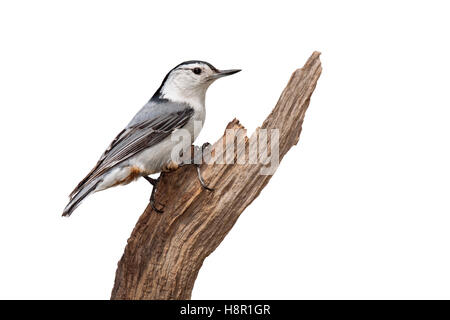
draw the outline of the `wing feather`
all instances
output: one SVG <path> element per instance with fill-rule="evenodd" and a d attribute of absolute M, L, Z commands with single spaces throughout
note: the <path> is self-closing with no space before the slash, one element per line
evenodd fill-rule
<path fill-rule="evenodd" d="M 165 139 L 175 130 L 184 126 L 192 116 L 194 111 L 191 107 L 174 112 L 160 114 L 156 117 L 139 122 L 121 131 L 102 155 L 93 169 L 89 173 L 76 187 L 69 196 L 72 198 L 85 186 L 111 169 L 122 162 L 130 158 L 144 150 L 155 145 Z"/>

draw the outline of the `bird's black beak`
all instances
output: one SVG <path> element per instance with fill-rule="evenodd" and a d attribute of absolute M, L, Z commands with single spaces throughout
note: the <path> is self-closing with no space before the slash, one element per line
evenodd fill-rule
<path fill-rule="evenodd" d="M 241 69 L 230 69 L 228 70 L 218 70 L 218 71 L 215 75 L 211 76 L 211 79 L 216 79 L 227 76 L 237 73 L 241 71 Z"/>

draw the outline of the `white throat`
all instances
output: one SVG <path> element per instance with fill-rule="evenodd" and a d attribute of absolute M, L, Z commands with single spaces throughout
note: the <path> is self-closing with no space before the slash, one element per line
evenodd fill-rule
<path fill-rule="evenodd" d="M 161 97 L 172 101 L 182 103 L 186 103 L 190 105 L 195 109 L 200 108 L 204 108 L 205 102 L 206 91 L 210 84 L 199 86 L 186 88 L 181 86 L 174 81 L 170 81 L 165 84 L 161 91 Z"/>

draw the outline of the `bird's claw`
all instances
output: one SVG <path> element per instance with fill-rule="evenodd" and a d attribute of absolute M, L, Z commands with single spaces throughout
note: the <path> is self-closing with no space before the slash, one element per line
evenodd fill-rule
<path fill-rule="evenodd" d="M 210 191 L 214 191 L 214 189 L 207 186 L 201 174 L 201 170 L 200 167 L 202 163 L 203 158 L 204 150 L 211 147 L 211 143 L 205 142 L 201 147 L 193 145 L 193 151 L 194 153 L 189 162 L 184 162 L 179 166 L 188 165 L 193 165 L 195 166 L 197 171 L 198 179 L 203 189 Z"/>
<path fill-rule="evenodd" d="M 164 212 L 164 210 L 156 208 L 155 204 L 154 199 L 150 199 L 150 204 L 153 210 L 158 213 L 160 214 Z"/>
<path fill-rule="evenodd" d="M 203 188 L 204 189 L 212 192 L 214 189 L 207 186 L 201 174 L 200 164 L 195 164 L 197 170 L 198 178 L 198 179 L 200 183 Z"/>

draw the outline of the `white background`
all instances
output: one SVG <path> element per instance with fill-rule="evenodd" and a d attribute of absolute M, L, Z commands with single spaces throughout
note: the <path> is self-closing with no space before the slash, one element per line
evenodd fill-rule
<path fill-rule="evenodd" d="M 204 262 L 193 291 L 193 299 L 236 298 L 256 299 L 371 298 L 450 298 L 450 207 L 449 198 L 450 184 L 449 9 L 445 1 L 379 1 L 370 3 L 361 1 L 243 2 L 184 1 L 151 3 L 147 1 L 4 1 L 0 3 L 0 132 L 1 136 L 0 265 L 0 298 L 65 298 L 109 299 L 117 265 L 134 224 L 147 204 L 150 188 L 145 180 L 95 194 L 86 200 L 69 219 L 59 217 L 72 189 L 94 164 L 107 145 L 156 90 L 167 71 L 180 62 L 191 59 L 207 60 L 219 68 L 242 68 L 243 72 L 215 83 L 207 94 L 207 121 L 198 143 L 216 141 L 230 120 L 237 116 L 251 133 L 271 111 L 292 72 L 303 64 L 314 50 L 322 51 L 323 71 L 306 116 L 299 145 L 288 153 L 274 177 L 253 204 L 246 210 L 218 249 Z"/>

